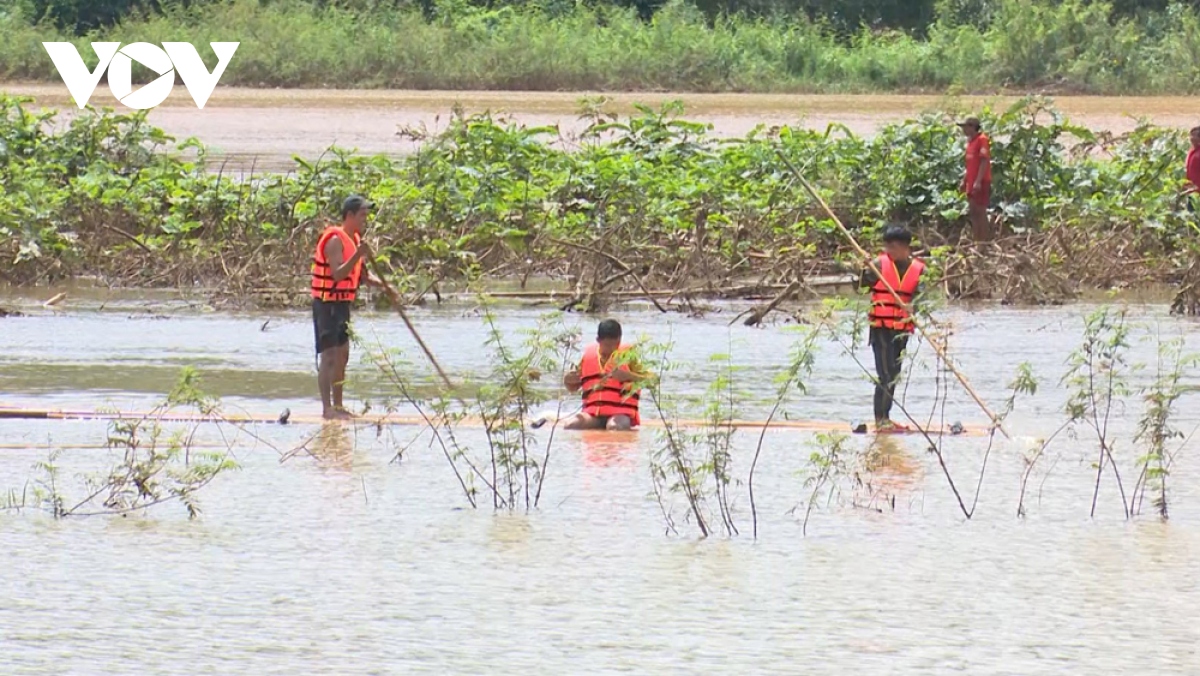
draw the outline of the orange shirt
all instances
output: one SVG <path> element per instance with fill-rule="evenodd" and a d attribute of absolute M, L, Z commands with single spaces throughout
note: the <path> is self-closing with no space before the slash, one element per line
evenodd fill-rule
<path fill-rule="evenodd" d="M 966 147 L 966 164 L 965 189 L 970 190 L 979 174 L 981 165 L 986 158 L 987 162 L 983 172 L 982 181 L 983 185 L 990 185 L 992 180 L 990 156 L 990 141 L 985 134 L 981 133 L 969 141 Z"/>

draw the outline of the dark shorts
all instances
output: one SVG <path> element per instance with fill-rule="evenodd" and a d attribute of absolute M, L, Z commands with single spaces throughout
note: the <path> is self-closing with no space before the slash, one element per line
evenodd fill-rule
<path fill-rule="evenodd" d="M 633 417 L 629 414 L 620 414 L 620 416 L 602 416 L 596 415 L 591 417 L 598 422 L 599 425 L 606 428 L 609 422 L 612 418 L 621 416 L 629 418 L 633 427 L 638 426 L 633 423 Z"/>
<path fill-rule="evenodd" d="M 351 311 L 351 302 L 328 302 L 313 298 L 313 320 L 316 351 L 318 354 L 326 350 L 348 344 L 349 340 L 349 326 Z"/>

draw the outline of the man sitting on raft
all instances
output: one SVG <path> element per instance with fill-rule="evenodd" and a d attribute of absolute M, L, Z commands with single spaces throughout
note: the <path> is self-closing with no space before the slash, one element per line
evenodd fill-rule
<path fill-rule="evenodd" d="M 596 342 L 585 349 L 579 368 L 566 374 L 563 385 L 571 392 L 583 391 L 583 410 L 565 425 L 565 429 L 580 430 L 606 429 L 613 431 L 627 431 L 639 426 L 639 382 L 647 376 L 628 352 L 632 347 L 621 342 L 622 328 L 617 320 L 607 319 L 599 324 Z"/>

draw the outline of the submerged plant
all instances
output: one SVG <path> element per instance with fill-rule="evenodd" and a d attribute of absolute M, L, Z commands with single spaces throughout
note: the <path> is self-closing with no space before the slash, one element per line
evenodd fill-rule
<path fill-rule="evenodd" d="M 668 531 L 677 533 L 673 509 L 670 504 L 672 496 L 681 495 L 686 502 L 688 516 L 702 537 L 707 538 L 712 532 L 705 486 L 709 473 L 704 470 L 705 459 L 680 421 L 680 401 L 664 392 L 664 385 L 670 382 L 675 363 L 670 359 L 671 343 L 659 344 L 644 342 L 639 345 L 640 359 L 652 369 L 656 376 L 654 382 L 645 390 L 663 425 L 650 458 L 650 473 L 655 496 L 664 518 Z"/>
<path fill-rule="evenodd" d="M 1126 309 L 1113 310 L 1104 306 L 1086 317 L 1083 344 L 1069 357 L 1067 373 L 1062 380 L 1070 395 L 1065 407 L 1069 418 L 1073 423 L 1089 430 L 1094 436 L 1097 446 L 1096 475 L 1090 513 L 1094 517 L 1105 468 L 1110 471 L 1120 494 L 1122 506 L 1126 517 L 1130 516 L 1129 505 L 1118 465 L 1113 455 L 1113 441 L 1109 429 L 1115 407 L 1119 405 L 1119 400 L 1130 393 L 1127 379 L 1132 366 L 1127 362 L 1130 334 Z"/>
<path fill-rule="evenodd" d="M 536 407 L 549 399 L 545 391 L 536 387 L 542 373 L 560 372 L 569 360 L 561 358 L 571 353 L 578 341 L 577 333 L 564 328 L 560 313 L 541 317 L 536 328 L 524 331 L 526 338 L 519 346 L 506 345 L 504 332 L 500 327 L 487 299 L 483 297 L 481 307 L 488 336 L 486 342 L 491 351 L 492 368 L 480 386 L 475 407 L 483 423 L 489 450 L 493 507 L 514 509 L 521 502 L 527 511 L 534 506 L 541 493 L 550 451 L 549 442 L 543 458 L 538 459 L 535 446 L 536 439 L 528 424 Z"/>
<path fill-rule="evenodd" d="M 420 394 L 412 375 L 412 364 L 406 360 L 400 350 L 387 348 L 378 340 L 374 346 L 361 345 L 366 358 L 375 366 L 387 386 L 393 388 L 393 393 L 383 398 L 382 407 L 387 415 L 394 414 L 406 405 L 414 409 L 425 423 L 421 433 L 428 431 L 441 450 L 459 485 L 464 496 L 472 508 L 477 508 L 477 496 L 476 477 L 483 478 L 482 472 L 473 463 L 467 449 L 459 442 L 458 427 L 469 416 L 465 404 L 458 404 L 449 396 L 443 395 L 428 400 Z M 410 443 L 396 452 L 395 460 L 401 459 L 405 448 L 413 445 Z"/>
<path fill-rule="evenodd" d="M 1198 364 L 1197 356 L 1183 353 L 1184 343 L 1182 337 L 1167 341 L 1159 341 L 1156 375 L 1152 384 L 1142 389 L 1144 412 L 1139 421 L 1134 442 L 1140 446 L 1142 453 L 1138 460 L 1140 471 L 1132 492 L 1130 510 L 1132 514 L 1140 513 L 1146 492 L 1152 492 L 1152 505 L 1162 520 L 1169 517 L 1167 484 L 1175 454 L 1167 447 L 1174 439 L 1184 439 L 1184 434 L 1172 424 L 1173 408 L 1186 389 L 1182 382 L 1185 370 Z"/>
<path fill-rule="evenodd" d="M 550 460 L 555 428 L 551 428 L 545 447 L 537 447 L 537 437 L 528 427 L 535 409 L 550 398 L 547 390 L 539 385 L 544 374 L 558 373 L 560 379 L 578 346 L 578 332 L 565 327 L 560 312 L 542 316 L 535 328 L 522 330 L 525 340 L 514 344 L 501 326 L 488 297 L 479 296 L 479 310 L 486 329 L 489 369 L 470 396 L 452 392 L 422 393 L 414 383 L 410 368 L 398 351 L 385 349 L 382 345 L 366 346 L 367 356 L 395 392 L 382 403 L 386 413 L 395 413 L 405 406 L 413 407 L 427 424 L 421 433 L 429 432 L 442 451 L 470 505 L 477 508 L 480 485 L 496 510 L 535 509 L 539 504 Z M 464 427 L 475 420 L 481 424 L 485 449 L 467 441 Z"/>
<path fill-rule="evenodd" d="M 810 516 L 817 503 L 818 496 L 825 490 L 825 502 L 832 502 L 840 490 L 840 482 L 848 477 L 857 482 L 860 481 L 858 474 L 859 454 L 847 448 L 849 439 L 847 435 L 839 433 L 817 433 L 813 442 L 815 449 L 810 455 L 809 464 L 812 470 L 804 482 L 804 487 L 810 490 L 802 523 L 802 534 L 806 535 Z"/>
<path fill-rule="evenodd" d="M 735 432 L 733 422 L 739 418 L 737 401 L 747 394 L 735 389 L 736 373 L 740 368 L 733 363 L 732 350 L 728 353 L 711 355 L 709 361 L 717 366 L 717 372 L 711 379 L 704 397 L 704 428 L 697 433 L 689 436 L 705 450 L 706 461 L 701 468 L 711 479 L 712 492 L 725 533 L 730 536 L 738 534 L 729 493 L 732 477 L 732 464 L 731 445 Z"/>
<path fill-rule="evenodd" d="M 801 337 L 794 342 L 788 356 L 788 364 L 775 378 L 776 387 L 775 398 L 763 427 L 760 431 L 748 474 L 747 483 L 752 515 L 753 533 L 756 539 L 758 534 L 758 514 L 754 491 L 754 478 L 767 430 L 780 411 L 791 399 L 794 394 L 805 394 L 807 390 L 807 380 L 812 373 L 815 362 L 816 347 L 820 334 L 818 330 L 806 327 L 801 330 Z"/>
<path fill-rule="evenodd" d="M 64 478 L 59 453 L 53 450 L 46 460 L 35 465 L 40 475 L 27 483 L 22 492 L 10 491 L 0 508 L 15 511 L 34 509 L 44 511 L 57 519 L 101 515 L 123 515 L 143 511 L 160 504 L 177 501 L 183 504 L 190 519 L 200 515 L 198 493 L 221 474 L 239 467 L 227 449 L 216 451 L 196 448 L 194 444 L 196 429 L 168 429 L 162 418 L 180 407 L 192 408 L 207 416 L 219 416 L 219 403 L 201 391 L 198 373 L 189 368 L 184 370 L 166 401 L 141 418 L 116 420 L 109 425 L 107 446 L 116 456 L 116 462 L 105 471 L 81 476 L 81 486 L 74 490 Z"/>

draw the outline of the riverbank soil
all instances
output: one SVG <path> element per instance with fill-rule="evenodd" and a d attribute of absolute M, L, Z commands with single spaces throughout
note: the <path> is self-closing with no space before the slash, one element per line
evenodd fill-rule
<path fill-rule="evenodd" d="M 528 126 L 557 125 L 567 136 L 582 131 L 589 122 L 579 119 L 582 98 L 604 96 L 612 100 L 604 108 L 623 115 L 633 113 L 635 102 L 657 107 L 670 100 L 683 100 L 686 119 L 712 124 L 715 135 L 740 138 L 760 124 L 771 126 L 787 124 L 822 130 L 833 124 L 844 125 L 856 134 L 870 135 L 885 124 L 896 123 L 933 109 L 975 110 L 987 105 L 1002 110 L 1017 100 L 1017 96 L 955 97 L 920 95 L 818 95 L 532 92 L 328 90 L 257 89 L 217 87 L 204 109 L 198 109 L 182 87 L 177 87 L 164 104 L 151 112 L 148 120 L 179 139 L 194 136 L 212 148 L 212 157 L 228 159 L 227 169 L 247 171 L 285 169 L 293 155 L 316 157 L 333 144 L 368 154 L 404 154 L 412 151 L 414 144 L 395 135 L 399 127 L 424 126 L 431 131 L 444 130 L 456 104 L 467 113 L 505 112 L 514 122 Z M 1122 134 L 1135 128 L 1140 117 L 1157 125 L 1187 129 L 1198 123 L 1194 99 L 1186 97 L 1119 97 L 1071 96 L 1054 99 L 1057 107 L 1074 122 L 1095 130 Z M 64 85 L 0 84 L 0 93 L 33 97 L 38 105 L 62 110 L 59 120 L 65 123 L 75 108 Z M 103 85 L 97 88 L 89 104 L 115 107 L 117 102 Z"/>

